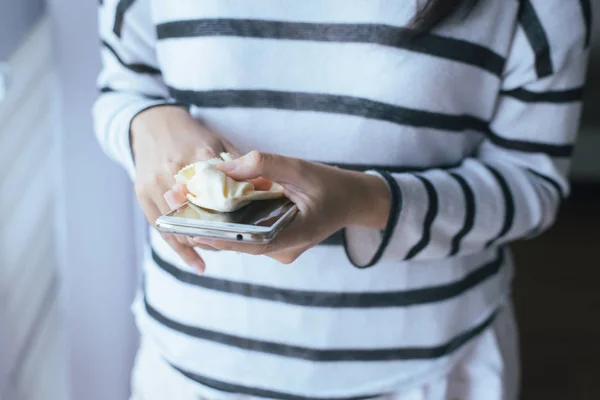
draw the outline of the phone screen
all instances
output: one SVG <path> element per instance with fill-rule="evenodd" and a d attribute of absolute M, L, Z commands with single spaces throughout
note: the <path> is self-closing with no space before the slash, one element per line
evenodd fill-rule
<path fill-rule="evenodd" d="M 266 227 L 271 227 L 287 212 L 295 205 L 286 197 L 277 199 L 255 201 L 240 209 L 233 212 L 226 213 L 207 210 L 197 206 L 189 202 L 165 215 L 176 218 L 181 218 L 188 221 L 182 221 L 182 223 L 197 221 L 207 221 L 248 225 Z"/>

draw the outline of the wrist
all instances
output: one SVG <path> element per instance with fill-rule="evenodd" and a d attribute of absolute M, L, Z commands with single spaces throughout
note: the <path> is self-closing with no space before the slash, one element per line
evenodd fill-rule
<path fill-rule="evenodd" d="M 149 107 L 139 113 L 132 119 L 130 127 L 130 134 L 133 140 L 136 133 L 141 131 L 151 133 L 161 131 L 161 129 L 156 129 L 166 122 L 173 118 L 178 119 L 182 119 L 192 118 L 188 111 L 183 107 L 178 105 L 164 104 L 160 104 L 158 105 Z"/>
<path fill-rule="evenodd" d="M 383 230 L 387 225 L 391 203 L 391 195 L 388 187 L 384 180 L 378 176 L 364 173 L 353 173 L 356 184 L 348 187 L 354 187 L 353 203 L 352 208 L 349 214 L 350 220 L 348 225 L 361 226 Z"/>
<path fill-rule="evenodd" d="M 181 120 L 192 119 L 191 115 L 183 106 L 171 104 L 158 104 L 150 107 L 143 110 L 133 117 L 130 124 L 129 135 L 129 142 L 132 155 L 135 161 L 136 146 L 137 142 L 136 137 L 139 132 L 143 132 L 143 136 L 153 138 L 168 131 L 166 124 L 173 120 Z"/>

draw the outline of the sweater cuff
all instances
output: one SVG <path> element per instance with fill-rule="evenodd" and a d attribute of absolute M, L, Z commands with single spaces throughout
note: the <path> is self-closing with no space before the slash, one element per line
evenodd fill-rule
<path fill-rule="evenodd" d="M 385 251 L 395 231 L 402 208 L 402 194 L 397 182 L 389 172 L 376 170 L 374 171 L 367 171 L 367 173 L 378 176 L 387 184 L 391 196 L 390 209 L 387 224 L 383 231 L 376 229 L 356 226 L 344 228 L 343 235 L 343 243 L 346 254 L 350 262 L 356 267 L 362 269 L 371 267 L 378 263 Z"/>

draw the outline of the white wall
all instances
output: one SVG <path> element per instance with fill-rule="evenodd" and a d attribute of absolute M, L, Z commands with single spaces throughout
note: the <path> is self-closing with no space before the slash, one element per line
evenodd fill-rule
<path fill-rule="evenodd" d="M 33 27 L 37 21 L 39 21 L 44 13 L 44 0 L 30 0 L 8 1 L 0 1 L 0 61 L 14 52 L 23 38 Z"/>
<path fill-rule="evenodd" d="M 55 82 L 51 66 L 50 25 L 47 18 L 43 18 L 19 39 L 19 46 L 5 61 L 11 71 L 6 94 L 0 101 L 0 355 L 0 397 L 5 400 L 36 400 L 41 399 L 66 400 L 66 361 L 63 336 L 63 320 L 58 301 L 58 270 L 54 207 L 56 200 L 55 188 L 58 160 L 52 126 L 56 108 L 52 94 Z"/>
<path fill-rule="evenodd" d="M 66 0 L 49 0 L 48 7 L 54 26 L 55 61 L 61 85 L 60 99 L 62 106 L 62 126 L 58 133 L 61 139 L 63 181 L 59 201 L 63 222 L 61 228 L 64 297 L 71 371 L 71 399 L 76 400 L 124 400 L 128 398 L 130 368 L 138 341 L 129 309 L 136 283 L 136 253 L 134 244 L 132 188 L 123 172 L 103 155 L 93 135 L 90 109 L 96 96 L 95 82 L 99 67 L 99 40 L 96 34 L 96 1 Z"/>

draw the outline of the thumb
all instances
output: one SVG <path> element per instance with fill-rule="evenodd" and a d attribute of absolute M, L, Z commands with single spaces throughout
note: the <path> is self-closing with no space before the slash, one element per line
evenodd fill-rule
<path fill-rule="evenodd" d="M 216 167 L 227 175 L 236 180 L 247 180 L 262 177 L 279 183 L 294 182 L 298 176 L 299 172 L 300 160 L 268 153 L 262 153 L 257 151 L 253 151 L 235 160 L 218 164 Z"/>

